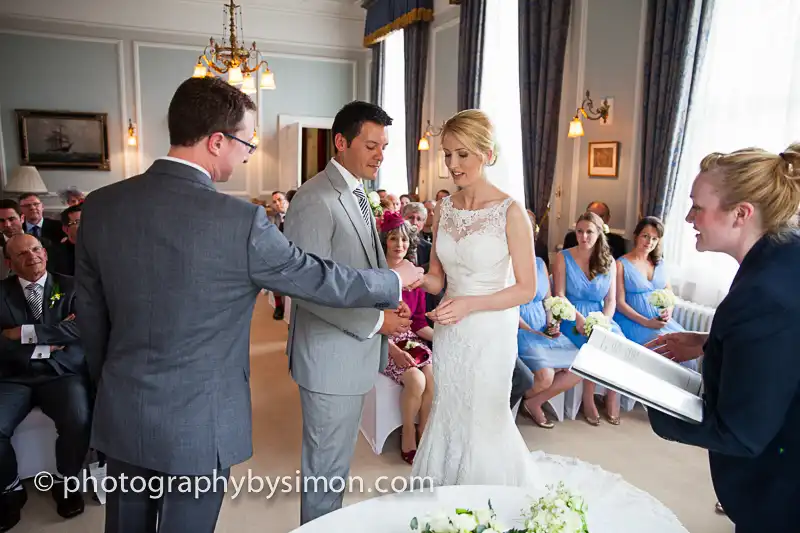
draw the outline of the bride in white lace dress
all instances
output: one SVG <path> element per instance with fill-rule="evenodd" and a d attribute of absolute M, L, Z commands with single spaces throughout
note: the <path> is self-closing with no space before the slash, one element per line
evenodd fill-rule
<path fill-rule="evenodd" d="M 509 410 L 510 387 L 517 354 L 517 335 L 520 305 L 531 300 L 536 290 L 532 229 L 525 209 L 487 181 L 483 167 L 494 160 L 491 122 L 481 111 L 469 110 L 455 115 L 443 126 L 442 143 L 447 165 L 460 191 L 442 200 L 436 207 L 430 268 L 421 285 L 432 295 L 441 292 L 446 278 L 446 293 L 442 303 L 428 315 L 435 322 L 433 364 L 436 385 L 431 413 L 413 463 L 412 476 L 432 477 L 436 485 L 476 484 L 528 486 L 534 484 L 531 456 Z"/>

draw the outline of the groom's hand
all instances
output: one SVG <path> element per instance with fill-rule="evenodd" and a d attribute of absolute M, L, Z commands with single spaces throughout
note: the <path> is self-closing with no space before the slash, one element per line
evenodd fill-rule
<path fill-rule="evenodd" d="M 404 301 L 400 301 L 398 309 L 397 308 L 396 312 L 401 318 L 405 318 L 410 319 L 411 317 L 411 311 L 408 305 Z"/>
<path fill-rule="evenodd" d="M 384 313 L 384 321 L 379 333 L 383 335 L 392 336 L 399 335 L 405 333 L 410 329 L 411 321 L 410 319 L 402 317 L 395 311 L 385 310 Z"/>
<path fill-rule="evenodd" d="M 399 265 L 392 269 L 399 276 L 403 287 L 408 287 L 413 285 L 423 278 L 424 272 L 423 268 L 417 267 L 407 260 L 403 260 Z"/>

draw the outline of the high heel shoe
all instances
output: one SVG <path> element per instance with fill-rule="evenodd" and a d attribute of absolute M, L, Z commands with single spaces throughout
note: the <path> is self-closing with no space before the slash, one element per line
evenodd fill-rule
<path fill-rule="evenodd" d="M 599 416 L 593 417 L 588 415 L 584 413 L 583 415 L 586 421 L 589 425 L 595 426 L 595 427 L 600 425 L 600 418 Z"/>
<path fill-rule="evenodd" d="M 541 422 L 535 418 L 532 412 L 528 408 L 523 401 L 522 405 L 523 413 L 528 417 L 538 426 L 545 429 L 550 429 L 554 428 L 554 423 L 548 420 L 545 414 L 545 421 Z"/>
<path fill-rule="evenodd" d="M 606 419 L 609 423 L 613 425 L 618 426 L 620 425 L 621 421 L 619 416 L 613 416 L 607 413 L 606 414 Z"/>

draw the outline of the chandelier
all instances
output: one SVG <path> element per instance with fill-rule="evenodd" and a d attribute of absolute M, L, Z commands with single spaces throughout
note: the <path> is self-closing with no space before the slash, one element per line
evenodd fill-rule
<path fill-rule="evenodd" d="M 258 92 L 255 79 L 263 66 L 259 88 L 263 90 L 272 90 L 276 89 L 274 75 L 270 70 L 266 61 L 254 42 L 249 49 L 244 48 L 242 33 L 242 8 L 231 0 L 223 7 L 223 27 L 222 40 L 219 44 L 213 37 L 200 56 L 194 70 L 192 78 L 198 78 L 220 76 L 227 76 L 228 83 L 238 87 L 246 94 L 254 94 Z M 237 25 L 240 34 L 237 38 Z"/>

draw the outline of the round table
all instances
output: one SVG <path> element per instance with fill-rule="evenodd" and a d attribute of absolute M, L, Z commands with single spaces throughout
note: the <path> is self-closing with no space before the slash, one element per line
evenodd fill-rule
<path fill-rule="evenodd" d="M 546 487 L 523 488 L 506 486 L 460 485 L 420 489 L 376 497 L 350 505 L 304 525 L 291 533 L 329 533 L 333 531 L 346 531 L 350 533 L 409 533 L 411 518 L 418 517 L 421 521 L 425 516 L 441 511 L 452 513 L 458 508 L 487 509 L 489 499 L 505 529 L 524 525 L 520 519 L 523 509 L 527 509 L 531 501 L 547 493 Z M 533 455 L 545 483 L 552 484 L 563 481 L 567 488 L 581 492 L 588 505 L 588 524 L 590 533 L 688 533 L 674 514 L 656 499 L 626 482 L 619 475 L 607 472 L 596 466 L 574 459 L 534 452 Z"/>

